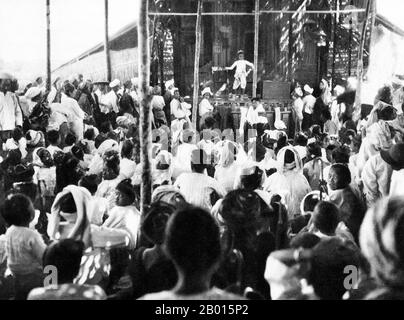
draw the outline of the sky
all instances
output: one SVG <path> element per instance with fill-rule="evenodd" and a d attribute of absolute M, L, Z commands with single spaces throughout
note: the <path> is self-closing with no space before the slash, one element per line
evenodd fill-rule
<path fill-rule="evenodd" d="M 46 62 L 46 35 L 45 0 L 0 0 L 0 69 L 6 69 L 20 78 L 32 78 L 44 73 Z M 52 70 L 102 41 L 104 37 L 104 0 L 51 0 L 51 40 Z M 136 20 L 138 13 L 139 0 L 109 0 L 110 35 L 114 33 L 126 25 Z M 378 0 L 378 11 L 404 30 L 404 20 L 402 14 L 404 7 L 404 0 Z"/>
<path fill-rule="evenodd" d="M 21 78 L 35 77 L 45 72 L 46 68 L 46 0 L 0 0 L 0 67 L 8 70 Z M 51 6 L 51 64 L 54 69 L 104 40 L 104 0 L 50 0 Z M 123 27 L 137 20 L 139 0 L 109 0 L 109 24 L 110 36 Z"/>

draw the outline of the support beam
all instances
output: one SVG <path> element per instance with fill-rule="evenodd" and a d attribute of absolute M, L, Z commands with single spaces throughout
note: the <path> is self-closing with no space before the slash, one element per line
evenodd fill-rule
<path fill-rule="evenodd" d="M 51 89 L 51 46 L 50 27 L 50 0 L 46 0 L 46 14 L 47 34 L 47 71 L 46 88 L 49 93 Z"/>
<path fill-rule="evenodd" d="M 104 48 L 106 60 L 106 71 L 107 81 L 111 81 L 112 80 L 111 67 L 110 50 L 109 45 L 109 9 L 108 0 L 104 0 L 105 10 L 105 31 Z"/>
<path fill-rule="evenodd" d="M 332 63 L 332 67 L 331 86 L 331 90 L 334 87 L 335 83 L 336 64 L 337 46 L 337 31 L 339 20 L 339 14 L 334 15 L 333 24 L 333 36 L 332 34 L 333 40 L 333 48 Z M 335 0 L 335 8 L 338 12 L 339 11 L 340 5 L 340 0 Z"/>
<path fill-rule="evenodd" d="M 259 40 L 259 33 L 260 15 L 259 11 L 260 5 L 259 0 L 255 0 L 255 10 L 254 31 L 254 59 L 253 64 L 254 62 L 253 81 L 252 96 L 255 97 L 257 96 L 257 92 L 258 72 L 258 62 Z"/>
<path fill-rule="evenodd" d="M 202 17 L 201 19 L 202 7 L 202 0 L 198 0 L 198 4 L 196 24 L 195 48 L 194 70 L 193 97 L 193 101 L 192 118 L 193 128 L 196 129 L 197 127 L 197 117 L 199 90 L 199 63 L 200 59 L 201 39 L 201 34 L 202 32 L 201 27 L 201 23 Z"/>
<path fill-rule="evenodd" d="M 357 85 L 355 101 L 354 107 L 353 118 L 355 122 L 359 120 L 361 115 L 361 97 L 364 67 L 363 65 L 364 49 L 366 37 L 366 33 L 372 8 L 373 8 L 373 2 L 376 0 L 367 0 L 366 13 L 361 36 L 361 40 L 359 50 L 358 56 L 357 77 Z"/>
<path fill-rule="evenodd" d="M 151 163 L 152 153 L 151 155 L 152 144 L 151 123 L 150 92 L 149 88 L 150 70 L 150 44 L 149 40 L 148 9 L 148 0 L 141 0 L 140 3 L 138 25 L 138 42 L 139 64 L 140 99 L 141 100 L 140 109 L 140 158 L 142 169 L 141 196 L 140 210 L 142 215 L 145 215 L 147 209 L 151 202 L 152 186 Z"/>

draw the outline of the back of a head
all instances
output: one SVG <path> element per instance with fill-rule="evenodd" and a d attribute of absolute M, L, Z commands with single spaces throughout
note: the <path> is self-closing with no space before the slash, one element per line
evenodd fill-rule
<path fill-rule="evenodd" d="M 154 244 L 159 245 L 163 244 L 164 240 L 165 231 L 169 218 L 173 215 L 177 208 L 169 204 L 162 201 L 158 201 L 152 203 L 152 204 L 147 212 L 142 224 L 141 229 L 142 234 L 150 241 Z"/>
<path fill-rule="evenodd" d="M 321 300 L 341 300 L 344 294 L 347 290 L 344 285 L 347 274 L 343 272 L 347 266 L 353 266 L 358 268 L 360 260 L 360 251 L 352 242 L 346 241 L 336 237 L 323 240 L 313 248 L 313 255 L 311 263 L 311 269 L 309 277 L 309 282 L 313 287 L 316 294 Z"/>
<path fill-rule="evenodd" d="M 72 146 L 76 143 L 77 139 L 75 135 L 73 133 L 69 132 L 66 136 L 65 138 L 65 142 L 67 146 Z"/>
<path fill-rule="evenodd" d="M 26 196 L 22 194 L 11 194 L 4 200 L 4 204 L 1 208 L 1 213 L 4 219 L 9 226 L 13 225 L 17 226 L 24 227 L 28 226 L 33 217 L 33 206 L 31 200 Z"/>
<path fill-rule="evenodd" d="M 60 136 L 59 131 L 55 130 L 51 130 L 47 132 L 47 136 L 48 142 L 52 145 L 56 145 L 59 141 Z"/>
<path fill-rule="evenodd" d="M 122 145 L 121 152 L 121 156 L 122 158 L 126 158 L 130 159 L 132 156 L 134 147 L 133 143 L 129 140 L 125 140 Z"/>
<path fill-rule="evenodd" d="M 187 204 L 185 199 L 183 195 L 180 193 L 179 189 L 172 186 L 160 186 L 153 191 L 152 198 L 152 203 L 161 201 L 171 205 L 178 209 L 183 206 Z"/>
<path fill-rule="evenodd" d="M 98 188 L 99 180 L 97 175 L 93 174 L 94 175 L 86 175 L 82 177 L 79 183 L 79 186 L 86 188 L 93 196 L 95 194 Z"/>
<path fill-rule="evenodd" d="M 340 218 L 339 209 L 333 203 L 324 201 L 318 204 L 315 208 L 313 214 L 313 223 L 315 228 L 322 233 L 326 235 L 331 236 L 335 235 L 336 228 L 340 222 Z"/>
<path fill-rule="evenodd" d="M 261 187 L 264 174 L 263 170 L 262 170 L 257 166 L 251 169 L 254 170 L 249 174 L 243 174 L 243 172 L 240 176 L 240 188 L 245 190 L 252 191 Z"/>
<path fill-rule="evenodd" d="M 349 163 L 350 155 L 350 151 L 349 147 L 345 146 L 342 146 L 337 148 L 332 151 L 332 157 L 334 162 L 336 163 L 347 164 Z"/>
<path fill-rule="evenodd" d="M 14 140 L 18 142 L 24 135 L 22 129 L 18 127 L 14 129 L 12 133 L 12 137 Z"/>
<path fill-rule="evenodd" d="M 301 146 L 306 147 L 308 142 L 308 140 L 307 136 L 301 133 L 300 134 L 299 133 L 295 139 L 295 143 L 297 146 Z"/>
<path fill-rule="evenodd" d="M 80 268 L 80 265 L 84 249 L 84 242 L 71 239 L 64 239 L 50 244 L 45 251 L 43 258 L 43 266 L 52 266 L 56 267 L 58 279 L 59 284 L 72 282 L 79 272 Z"/>
<path fill-rule="evenodd" d="M 235 190 L 230 192 L 229 192 L 223 200 L 219 211 L 221 216 L 228 227 L 241 237 L 245 231 L 251 230 L 256 231 L 257 225 L 260 217 L 269 217 L 272 212 L 268 206 L 261 199 L 255 191 Z"/>
<path fill-rule="evenodd" d="M 310 157 L 313 158 L 321 157 L 322 154 L 321 147 L 318 143 L 312 143 L 307 146 L 307 151 Z"/>
<path fill-rule="evenodd" d="M 77 207 L 74 199 L 72 194 L 70 193 L 68 193 L 66 194 L 60 198 L 60 210 L 65 213 L 72 214 L 77 212 Z"/>
<path fill-rule="evenodd" d="M 217 265 L 221 257 L 221 248 L 219 228 L 216 222 L 210 213 L 202 209 L 190 206 L 186 208 L 178 210 L 170 219 L 167 226 L 165 240 L 165 249 L 168 255 L 175 265 L 178 270 L 186 274 L 197 274 L 211 272 Z"/>
<path fill-rule="evenodd" d="M 95 132 L 93 128 L 90 128 L 86 130 L 84 134 L 84 138 L 88 140 L 90 140 L 90 141 L 95 139 Z"/>

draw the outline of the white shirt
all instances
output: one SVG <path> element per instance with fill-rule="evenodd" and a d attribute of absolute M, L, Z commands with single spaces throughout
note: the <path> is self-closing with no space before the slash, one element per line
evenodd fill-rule
<path fill-rule="evenodd" d="M 204 174 L 197 173 L 191 172 L 193 173 L 184 173 L 179 176 L 175 182 L 174 186 L 178 187 L 183 195 L 186 201 L 191 204 L 195 206 L 203 208 L 210 211 L 213 205 L 211 202 L 210 196 L 214 190 L 217 193 L 219 197 L 224 197 L 226 193 L 223 187 L 214 179 Z"/>
<path fill-rule="evenodd" d="M 42 259 L 46 246 L 40 234 L 35 230 L 24 227 L 18 227 L 13 225 L 6 231 L 6 242 L 7 264 L 8 268 L 12 271 L 13 274 L 28 274 L 34 272 L 42 271 Z"/>
<path fill-rule="evenodd" d="M 311 114 L 313 113 L 313 109 L 316 102 L 316 98 L 312 95 L 307 95 L 302 99 L 303 101 L 303 112 L 308 113 L 306 114 Z"/>
<path fill-rule="evenodd" d="M 236 69 L 235 74 L 246 73 L 247 66 L 252 67 L 250 68 L 254 69 L 254 65 L 248 61 L 246 60 L 238 60 L 233 63 L 233 65 L 228 69 L 233 70 L 236 66 Z"/>
<path fill-rule="evenodd" d="M 208 113 L 213 111 L 214 107 L 211 104 L 208 99 L 202 99 L 199 106 L 199 114 L 201 117 Z"/>
<path fill-rule="evenodd" d="M 119 111 L 117 94 L 112 90 L 106 94 L 101 96 L 99 100 L 100 104 L 100 111 L 106 114 L 112 112 L 118 113 Z"/>
<path fill-rule="evenodd" d="M 22 118 L 22 112 L 17 102 L 17 100 L 14 94 L 10 92 L 6 92 L 4 95 L 3 92 L 0 92 L 0 131 L 5 131 L 14 130 L 16 126 L 22 126 L 23 119 Z"/>
<path fill-rule="evenodd" d="M 67 115 L 67 118 L 68 122 L 72 122 L 77 121 L 84 120 L 85 114 L 83 110 L 80 107 L 77 101 L 74 99 L 62 94 L 61 103 L 61 104 L 65 111 Z"/>

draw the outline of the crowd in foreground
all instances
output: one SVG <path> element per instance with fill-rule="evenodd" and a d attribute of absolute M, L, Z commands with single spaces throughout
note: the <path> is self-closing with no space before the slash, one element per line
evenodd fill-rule
<path fill-rule="evenodd" d="M 370 113 L 356 123 L 352 119 L 355 90 L 352 82 L 345 87 L 337 86 L 331 95 L 326 79 L 321 82 L 317 98 L 309 86 L 294 85 L 292 96 L 293 131 L 288 137 L 285 124 L 277 117 L 274 130 L 268 123 L 260 100 L 255 98 L 241 115 L 241 139 L 232 130 L 218 131 L 215 119 L 216 108 L 211 104 L 212 91 L 204 88 L 198 111 L 198 133 L 190 120 L 190 107 L 171 83 L 163 96 L 159 87 L 151 88 L 153 139 L 152 152 L 152 204 L 140 213 L 140 186 L 142 179 L 139 134 L 139 98 L 136 78 L 121 84 L 118 79 L 110 83 L 83 81 L 82 76 L 55 80 L 50 91 L 45 90 L 40 78 L 22 89 L 14 79 L 0 73 L 0 133 L 2 141 L 1 178 L 3 193 L 0 221 L 0 299 L 37 300 L 62 299 L 143 299 L 147 300 L 194 299 L 228 300 L 247 299 L 277 300 L 350 299 L 404 299 L 404 188 L 404 149 L 403 88 L 391 85 L 380 88 Z"/>

